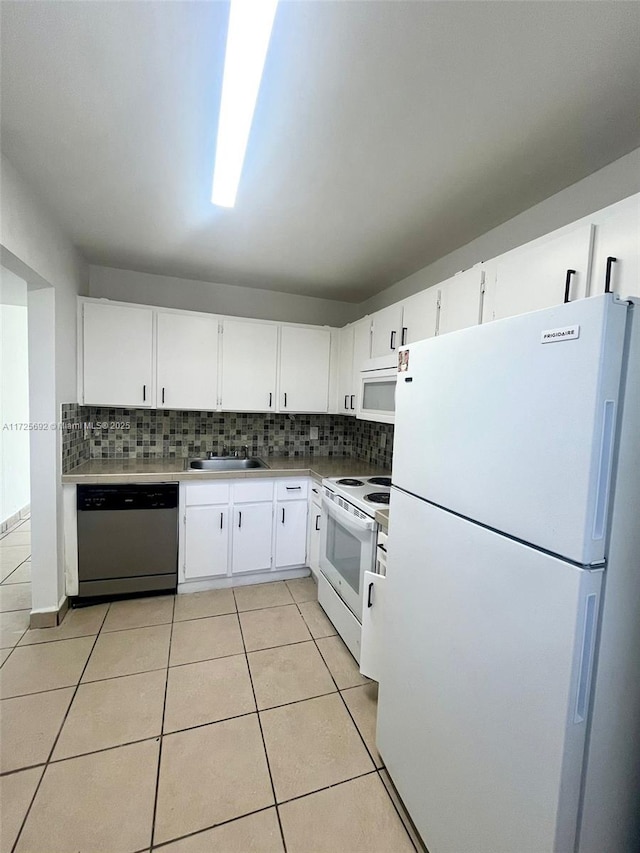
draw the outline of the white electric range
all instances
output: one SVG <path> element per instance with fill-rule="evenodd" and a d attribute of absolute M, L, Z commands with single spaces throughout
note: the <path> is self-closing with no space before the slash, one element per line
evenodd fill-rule
<path fill-rule="evenodd" d="M 389 503 L 391 481 L 390 477 L 369 477 L 331 478 L 323 480 L 322 517 L 320 555 L 320 574 L 318 586 L 319 602 L 356 659 L 360 660 L 360 639 L 365 590 L 364 573 L 374 570 L 376 553 L 377 525 L 375 518 L 375 510 L 387 507 Z"/>

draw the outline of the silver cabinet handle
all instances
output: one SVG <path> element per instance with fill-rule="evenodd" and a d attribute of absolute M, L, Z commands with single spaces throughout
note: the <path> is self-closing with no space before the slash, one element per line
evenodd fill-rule
<path fill-rule="evenodd" d="M 286 490 L 301 490 L 301 486 L 297 486 L 293 487 L 286 487 L 285 486 Z"/>
<path fill-rule="evenodd" d="M 284 407 L 288 406 L 287 405 L 287 394 L 288 393 L 284 392 Z"/>
<path fill-rule="evenodd" d="M 222 531 L 223 527 L 223 520 L 224 514 L 222 511 L 220 514 L 220 528 Z"/>
<path fill-rule="evenodd" d="M 286 523 L 285 522 L 285 509 L 283 506 L 282 511 L 282 524 Z"/>
<path fill-rule="evenodd" d="M 271 408 L 272 406 L 272 392 L 269 392 L 269 406 L 267 407 Z"/>
<path fill-rule="evenodd" d="M 315 528 L 316 532 L 320 530 L 319 523 L 321 516 L 319 513 L 318 515 L 316 515 Z"/>
<path fill-rule="evenodd" d="M 238 514 L 239 516 L 239 522 L 238 527 L 241 528 L 242 524 L 242 513 L 240 510 Z"/>
<path fill-rule="evenodd" d="M 396 332 L 394 329 L 392 332 L 391 330 L 390 341 L 390 349 L 395 351 L 396 347 L 395 343 L 396 337 Z"/>
<path fill-rule="evenodd" d="M 146 384 L 144 384 L 143 387 L 143 401 L 147 400 L 146 399 Z"/>
<path fill-rule="evenodd" d="M 162 391 L 162 402 L 164 405 L 165 401 L 165 389 L 163 386 Z"/>

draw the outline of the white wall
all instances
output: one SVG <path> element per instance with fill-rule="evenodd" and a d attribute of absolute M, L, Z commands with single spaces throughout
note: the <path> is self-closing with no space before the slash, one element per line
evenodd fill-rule
<path fill-rule="evenodd" d="M 358 317 L 364 316 L 441 282 L 461 270 L 469 268 L 482 261 L 486 261 L 632 195 L 640 191 L 640 148 L 609 165 L 484 234 L 480 237 L 385 289 L 358 306 Z"/>
<path fill-rule="evenodd" d="M 335 326 L 343 326 L 357 316 L 358 306 L 353 303 L 297 295 L 274 291 L 179 278 L 91 265 L 90 270 L 90 296 L 166 307 L 272 320 Z"/>
<path fill-rule="evenodd" d="M 2 156 L 0 176 L 0 243 L 2 264 L 26 281 L 28 287 L 30 420 L 52 425 L 49 429 L 33 431 L 30 436 L 32 534 L 31 538 L 33 610 L 41 612 L 57 610 L 64 597 L 64 568 L 61 472 L 61 436 L 55 425 L 59 422 L 61 403 L 76 401 L 76 295 L 88 293 L 88 269 L 55 218 L 31 190 L 26 180 L 16 172 L 6 157 Z"/>
<path fill-rule="evenodd" d="M 29 433 L 15 426 L 29 422 L 28 338 L 27 315 L 27 282 L 0 266 L 0 523 L 5 521 L 29 505 Z"/>

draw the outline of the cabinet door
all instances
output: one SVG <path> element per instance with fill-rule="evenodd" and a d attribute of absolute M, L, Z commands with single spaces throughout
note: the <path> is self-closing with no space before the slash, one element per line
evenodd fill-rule
<path fill-rule="evenodd" d="M 404 345 L 435 336 L 437 327 L 438 307 L 438 295 L 439 291 L 437 287 L 431 287 L 406 299 L 403 303 L 403 316 L 401 338 L 401 344 Z"/>
<path fill-rule="evenodd" d="M 185 580 L 226 575 L 228 567 L 229 519 L 229 511 L 227 506 L 191 506 L 186 508 L 185 533 Z"/>
<path fill-rule="evenodd" d="M 211 410 L 217 408 L 217 378 L 218 322 L 216 317 L 158 312 L 157 321 L 157 389 L 156 404 L 158 408 Z"/>
<path fill-rule="evenodd" d="M 130 407 L 152 407 L 153 351 L 153 309 L 95 303 L 83 303 L 83 387 L 85 404 Z"/>
<path fill-rule="evenodd" d="M 371 358 L 383 356 L 395 352 L 400 345 L 401 339 L 402 315 L 402 304 L 398 303 L 381 310 L 372 315 Z"/>
<path fill-rule="evenodd" d="M 330 330 L 319 328 L 300 328 L 292 326 L 282 326 L 281 332 L 280 375 L 280 398 L 279 411 L 284 412 L 327 412 L 329 408 Z"/>
<path fill-rule="evenodd" d="M 360 390 L 361 371 L 364 363 L 371 357 L 371 318 L 367 317 L 354 324 L 353 374 L 351 398 L 349 402 L 350 409 L 354 415 L 358 409 Z"/>
<path fill-rule="evenodd" d="M 632 296 L 640 296 L 640 193 L 607 209 L 595 217 L 595 233 L 594 254 L 589 295 L 595 295 L 604 293 L 608 267 L 609 271 L 610 290 L 625 298 Z M 608 262 L 609 258 L 615 259 Z"/>
<path fill-rule="evenodd" d="M 226 320 L 223 322 L 222 353 L 221 405 L 224 410 L 235 411 L 275 411 L 276 400 L 277 352 L 278 327 L 274 324 L 254 323 L 239 320 Z"/>
<path fill-rule="evenodd" d="M 338 409 L 339 413 L 348 414 L 355 414 L 354 397 L 355 392 L 353 363 L 354 361 L 354 327 L 350 325 L 340 330 L 340 351 L 339 374 L 338 401 Z"/>
<path fill-rule="evenodd" d="M 480 323 L 482 308 L 482 294 L 483 272 L 479 269 L 469 269 L 452 277 L 438 285 L 440 292 L 440 307 L 438 329 L 439 335 L 476 325 Z"/>
<path fill-rule="evenodd" d="M 316 575 L 320 570 L 320 537 L 322 513 L 320 504 L 313 502 L 310 505 L 309 520 L 309 542 L 308 565 Z"/>
<path fill-rule="evenodd" d="M 563 303 L 568 270 L 576 270 L 570 277 L 569 299 L 573 301 L 585 296 L 590 258 L 592 226 L 586 225 L 564 234 L 535 241 L 534 245 L 524 246 L 497 259 L 493 320 L 554 306 Z"/>
<path fill-rule="evenodd" d="M 360 657 L 360 670 L 362 674 L 376 681 L 380 681 L 380 663 L 381 655 L 384 645 L 384 633 L 383 616 L 384 596 L 386 577 L 372 572 L 364 572 L 364 595 Z"/>
<path fill-rule="evenodd" d="M 270 570 L 272 563 L 272 547 L 273 503 L 245 504 L 235 506 L 233 512 L 234 524 L 232 536 L 232 557 L 231 566 L 233 574 L 265 570 Z"/>
<path fill-rule="evenodd" d="M 304 501 L 294 501 L 278 502 L 276 506 L 276 513 L 275 522 L 276 526 L 275 537 L 276 541 L 275 556 L 275 568 L 304 565 L 306 558 L 306 545 L 308 502 Z"/>

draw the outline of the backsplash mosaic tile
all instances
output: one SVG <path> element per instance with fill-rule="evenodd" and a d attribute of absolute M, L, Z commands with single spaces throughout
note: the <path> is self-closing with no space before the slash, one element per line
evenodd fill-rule
<path fill-rule="evenodd" d="M 342 415 L 306 415 L 229 413 L 111 408 L 64 404 L 63 419 L 69 426 L 63 434 L 63 471 L 68 472 L 86 459 L 155 458 L 185 458 L 203 456 L 209 451 L 221 453 L 225 445 L 231 453 L 246 444 L 249 455 L 318 456 L 347 455 L 390 468 L 393 437 L 393 426 L 356 420 Z M 311 427 L 318 429 L 318 439 L 310 439 Z M 380 448 L 380 434 L 386 435 L 386 448 Z"/>
<path fill-rule="evenodd" d="M 63 474 L 73 469 L 90 457 L 90 440 L 85 437 L 82 412 L 82 408 L 77 404 L 63 404 L 61 408 L 61 422 L 63 431 L 62 442 L 62 466 Z"/>
<path fill-rule="evenodd" d="M 355 419 L 345 419 L 350 421 L 351 427 L 351 455 L 355 457 L 390 469 L 392 464 L 394 429 L 393 425 Z M 380 446 L 384 442 L 384 447 Z"/>

